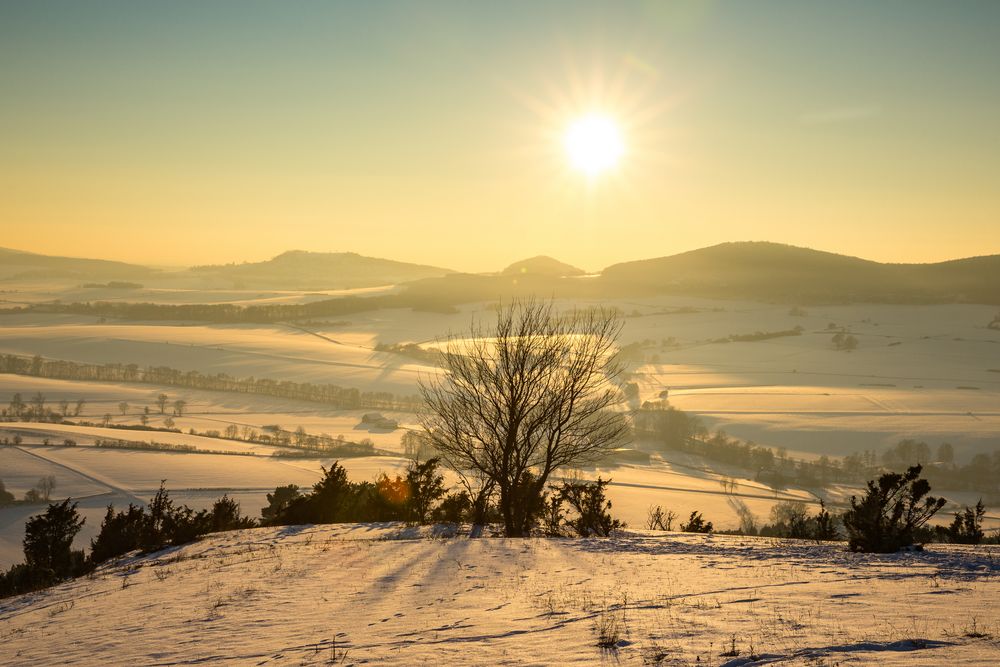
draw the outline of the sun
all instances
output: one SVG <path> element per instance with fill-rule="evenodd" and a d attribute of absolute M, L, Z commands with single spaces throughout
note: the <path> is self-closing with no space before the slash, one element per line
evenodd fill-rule
<path fill-rule="evenodd" d="M 619 127 L 614 120 L 601 114 L 593 113 L 578 118 L 569 125 L 564 136 L 564 147 L 571 166 L 590 177 L 594 177 L 618 165 L 624 151 L 624 145 Z"/>

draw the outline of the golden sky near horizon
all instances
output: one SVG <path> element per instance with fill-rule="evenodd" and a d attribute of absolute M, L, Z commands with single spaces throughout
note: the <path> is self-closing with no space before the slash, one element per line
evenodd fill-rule
<path fill-rule="evenodd" d="M 166 265 L 262 260 L 289 249 L 346 251 L 468 270 L 493 270 L 525 257 L 544 253 L 593 271 L 623 260 L 666 255 L 726 241 L 765 239 L 887 261 L 933 261 L 1000 251 L 1000 4 L 871 3 L 561 2 L 490 7 L 444 1 L 420 3 L 171 3 L 154 7 L 123 3 L 13 3 L 0 6 L 0 217 L 4 248 Z M 565 141 L 575 122 L 594 114 L 610 120 L 621 139 L 621 157 L 599 174 L 575 169 Z"/>

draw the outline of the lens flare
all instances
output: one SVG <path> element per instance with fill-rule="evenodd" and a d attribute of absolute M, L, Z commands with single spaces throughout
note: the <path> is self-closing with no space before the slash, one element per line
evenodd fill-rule
<path fill-rule="evenodd" d="M 624 153 L 624 144 L 617 124 L 609 117 L 598 114 L 591 114 L 577 119 L 567 128 L 564 138 L 564 145 L 570 165 L 591 177 L 595 176 L 616 166 Z"/>

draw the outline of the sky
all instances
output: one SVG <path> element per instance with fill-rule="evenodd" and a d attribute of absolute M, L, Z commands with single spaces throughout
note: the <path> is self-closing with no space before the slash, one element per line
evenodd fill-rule
<path fill-rule="evenodd" d="M 592 271 L 620 261 L 662 256 L 728 241 L 764 239 L 886 261 L 931 261 L 1000 252 L 1000 2 L 891 1 L 537 2 L 255 2 L 36 2 L 0 1 L 0 247 L 170 266 L 262 260 L 290 249 L 355 252 L 470 271 L 492 270 L 543 253 Z M 594 177 L 572 169 L 562 142 L 573 121 L 594 112 L 614 121 L 625 145 L 617 166 Z"/>

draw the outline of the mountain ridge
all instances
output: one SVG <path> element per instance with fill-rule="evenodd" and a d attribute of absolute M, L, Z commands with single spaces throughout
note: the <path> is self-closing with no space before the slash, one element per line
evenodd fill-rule
<path fill-rule="evenodd" d="M 503 297 L 542 294 L 547 296 L 611 298 L 648 295 L 676 295 L 800 303 L 886 302 L 901 303 L 971 302 L 1000 305 L 1000 255 L 982 255 L 928 263 L 886 263 L 809 248 L 762 241 L 730 242 L 670 255 L 613 264 L 595 276 L 585 276 L 579 269 L 544 255 L 513 263 L 499 273 L 471 274 L 433 266 L 365 256 L 352 252 L 326 253 L 290 250 L 262 262 L 198 266 L 170 273 L 120 262 L 53 257 L 0 248 L 0 261 L 8 276 L 0 269 L 0 278 L 47 275 L 81 278 L 113 278 L 146 276 L 165 281 L 181 280 L 197 287 L 223 286 L 237 288 L 320 290 L 324 289 L 378 287 L 397 283 L 411 295 L 436 301 L 459 303 Z M 35 268 L 36 272 L 10 271 Z"/>
<path fill-rule="evenodd" d="M 85 279 L 94 278 L 132 278 L 148 276 L 158 272 L 154 269 L 140 265 L 111 260 L 71 257 L 55 255 L 48 255 L 8 248 L 0 248 L 0 280 L 26 279 L 65 278 Z"/>

